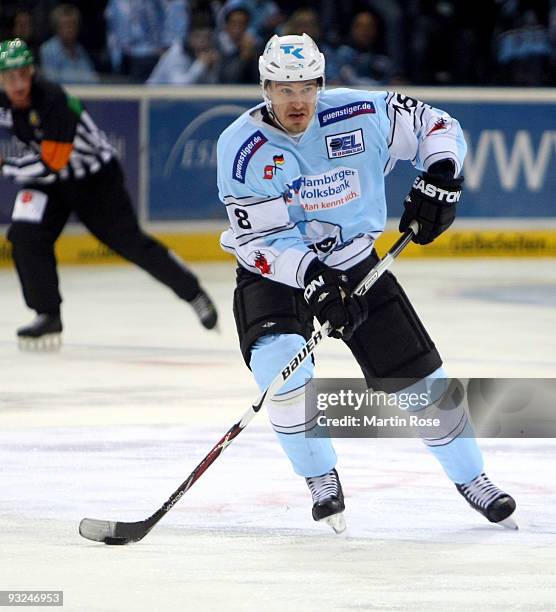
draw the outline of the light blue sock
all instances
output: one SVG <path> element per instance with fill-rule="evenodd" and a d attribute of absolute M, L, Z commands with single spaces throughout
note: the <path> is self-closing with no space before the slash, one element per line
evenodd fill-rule
<path fill-rule="evenodd" d="M 276 434 L 296 473 L 304 477 L 319 476 L 328 472 L 336 465 L 337 457 L 329 437 L 310 437 L 316 433 L 317 427 L 305 432 L 301 425 L 307 421 L 303 396 L 287 408 L 293 412 L 291 417 L 296 425 L 291 425 L 289 420 L 287 427 L 280 427 L 281 431 L 276 431 L 276 418 L 273 412 L 273 404 L 267 400 L 267 409 Z M 250 366 L 260 390 L 266 389 L 278 372 L 305 344 L 305 340 L 302 336 L 294 334 L 273 334 L 259 338 L 252 348 Z M 278 398 L 303 387 L 313 376 L 314 367 L 310 357 L 298 368 L 277 394 Z M 288 429 L 294 429 L 298 433 L 282 433 Z"/>
<path fill-rule="evenodd" d="M 461 433 L 450 441 L 443 445 L 427 446 L 430 451 L 440 463 L 448 477 L 455 483 L 460 484 L 468 483 L 483 471 L 483 461 L 482 454 L 478 446 L 471 424 L 468 422 Z M 440 367 L 424 380 L 426 382 L 441 378 L 449 378 L 443 367 Z"/>

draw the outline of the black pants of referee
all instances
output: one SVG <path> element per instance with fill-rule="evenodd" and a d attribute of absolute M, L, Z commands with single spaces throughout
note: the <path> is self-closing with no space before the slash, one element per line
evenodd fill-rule
<path fill-rule="evenodd" d="M 113 160 L 98 172 L 81 180 L 65 181 L 43 186 L 29 185 L 29 188 L 43 192 L 48 198 L 41 220 L 36 222 L 14 220 L 9 229 L 8 238 L 12 244 L 13 257 L 21 284 L 25 301 L 28 306 L 39 313 L 53 313 L 58 311 L 62 300 L 60 293 L 54 246 L 71 213 L 75 213 L 88 230 L 99 240 L 121 256 L 137 265 L 172 290 L 181 299 L 190 301 L 200 292 L 197 278 L 159 242 L 141 230 L 128 193 L 125 187 L 123 174 L 119 162 Z"/>

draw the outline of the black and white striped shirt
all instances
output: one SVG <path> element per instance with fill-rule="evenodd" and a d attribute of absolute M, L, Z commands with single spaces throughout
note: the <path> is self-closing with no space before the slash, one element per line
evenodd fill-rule
<path fill-rule="evenodd" d="M 16 138 L 26 146 L 25 154 L 19 156 L 7 157 L 1 167 L 1 175 L 14 178 L 19 183 L 52 183 L 56 181 L 78 180 L 95 173 L 116 156 L 116 152 L 105 135 L 96 125 L 80 101 L 68 94 L 59 85 L 34 76 L 31 92 L 31 106 L 26 109 L 13 108 L 6 94 L 0 91 L 0 127 L 11 129 Z"/>

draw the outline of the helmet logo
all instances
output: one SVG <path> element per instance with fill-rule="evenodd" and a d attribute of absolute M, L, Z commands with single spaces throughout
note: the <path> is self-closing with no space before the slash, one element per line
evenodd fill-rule
<path fill-rule="evenodd" d="M 303 48 L 304 47 L 296 47 L 295 45 L 287 44 L 283 44 L 279 46 L 283 50 L 284 54 L 290 54 L 299 59 L 305 59 L 301 52 L 302 52 Z"/>

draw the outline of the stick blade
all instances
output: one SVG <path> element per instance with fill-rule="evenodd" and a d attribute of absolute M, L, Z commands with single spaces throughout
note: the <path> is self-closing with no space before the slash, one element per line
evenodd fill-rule
<path fill-rule="evenodd" d="M 125 540 L 125 538 L 119 538 L 116 536 L 117 522 L 85 518 L 81 520 L 79 527 L 79 532 L 81 536 L 92 541 L 103 542 L 108 544 L 117 543 L 113 540 Z M 125 545 L 126 541 L 117 542 Z"/>
<path fill-rule="evenodd" d="M 79 527 L 79 532 L 82 537 L 93 541 L 102 542 L 109 545 L 122 545 L 141 540 L 147 534 L 152 526 L 146 521 L 133 522 L 129 523 L 85 518 L 81 520 Z"/>

